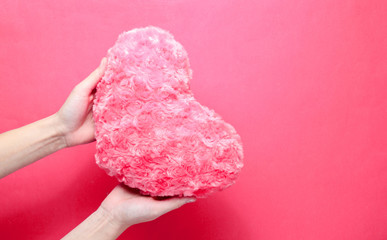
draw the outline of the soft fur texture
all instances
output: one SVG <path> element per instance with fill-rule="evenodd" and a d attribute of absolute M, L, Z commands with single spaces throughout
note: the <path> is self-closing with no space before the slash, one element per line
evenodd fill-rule
<path fill-rule="evenodd" d="M 122 33 L 113 47 L 107 51 L 108 65 L 103 77 L 97 86 L 93 109 L 96 131 L 97 151 L 95 157 L 98 165 L 120 181 L 131 187 L 140 189 L 143 194 L 155 196 L 189 196 L 204 197 L 213 192 L 227 188 L 234 183 L 243 165 L 243 151 L 240 137 L 231 125 L 223 121 L 219 115 L 196 101 L 190 89 L 189 82 L 193 77 L 186 51 L 167 31 L 154 27 L 145 27 Z"/>

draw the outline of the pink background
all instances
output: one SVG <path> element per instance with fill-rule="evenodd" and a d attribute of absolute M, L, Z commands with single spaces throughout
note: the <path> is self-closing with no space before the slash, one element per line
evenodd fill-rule
<path fill-rule="evenodd" d="M 0 132 L 10 130 L 48 116 L 58 110 L 74 86 L 94 69 L 121 32 L 137 27 L 153 25 L 169 30 L 188 52 L 194 73 L 192 88 L 199 102 L 214 109 L 236 128 L 243 140 L 245 151 L 245 166 L 237 183 L 229 189 L 172 212 L 154 221 L 130 227 L 120 239 L 213 239 L 217 240 L 350 239 L 387 239 L 387 71 L 386 50 L 387 26 L 386 22 L 387 2 L 383 0 L 328 0 L 194 1 L 188 0 L 138 1 L 27 1 L 1 0 L 0 8 Z M 95 143 L 60 151 L 1 180 L 0 185 L 0 239 L 56 239 L 62 237 L 96 209 L 107 194 L 117 183 L 94 164 Z"/>

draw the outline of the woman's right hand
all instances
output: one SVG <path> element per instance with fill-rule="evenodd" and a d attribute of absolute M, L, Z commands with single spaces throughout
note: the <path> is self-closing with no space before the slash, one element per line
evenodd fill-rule
<path fill-rule="evenodd" d="M 102 211 L 109 216 L 111 223 L 124 229 L 132 225 L 153 220 L 170 211 L 179 208 L 186 203 L 193 202 L 197 199 L 193 197 L 177 198 L 179 197 L 168 198 L 160 200 L 155 199 L 149 196 L 144 196 L 138 193 L 138 191 L 130 188 L 122 184 L 118 184 L 105 199 L 100 206 L 99 211 Z"/>

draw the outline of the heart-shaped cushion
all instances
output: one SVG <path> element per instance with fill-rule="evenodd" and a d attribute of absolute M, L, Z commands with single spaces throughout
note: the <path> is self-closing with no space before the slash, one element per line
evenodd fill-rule
<path fill-rule="evenodd" d="M 234 183 L 243 165 L 243 153 L 241 139 L 232 126 L 224 121 L 218 114 L 196 101 L 190 89 L 189 83 L 192 78 L 192 72 L 186 51 L 169 32 L 156 27 L 137 28 L 121 34 L 113 47 L 108 50 L 107 59 L 107 68 L 101 80 L 97 85 L 93 109 L 95 124 L 95 133 L 97 144 L 96 163 L 111 176 L 115 176 L 121 182 L 133 188 L 138 188 L 142 194 L 154 196 L 189 196 L 204 197 L 213 192 L 225 189 Z"/>

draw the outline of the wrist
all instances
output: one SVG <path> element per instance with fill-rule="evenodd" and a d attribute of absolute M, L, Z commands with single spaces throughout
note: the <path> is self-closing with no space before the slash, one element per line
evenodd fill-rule
<path fill-rule="evenodd" d="M 109 212 L 105 211 L 104 209 L 100 207 L 79 225 L 63 238 L 63 240 L 82 239 L 105 240 L 116 239 L 124 230 L 125 232 L 126 227 L 115 222 L 112 216 Z"/>
<path fill-rule="evenodd" d="M 110 235 L 114 235 L 117 237 L 129 227 L 131 225 L 125 224 L 124 224 L 116 220 L 112 214 L 102 207 L 100 207 L 94 212 L 96 219 L 100 222 L 104 229 L 104 231 Z"/>
<path fill-rule="evenodd" d="M 69 147 L 69 146 L 66 139 L 66 135 L 67 133 L 63 124 L 57 112 L 49 117 L 51 122 L 51 126 L 56 135 L 60 140 L 63 146 L 63 148 L 65 148 Z"/>
<path fill-rule="evenodd" d="M 42 123 L 44 127 L 49 134 L 52 141 L 54 145 L 53 147 L 55 151 L 57 151 L 66 147 L 67 147 L 67 144 L 62 131 L 60 130 L 59 121 L 58 117 L 54 114 L 42 119 Z"/>

